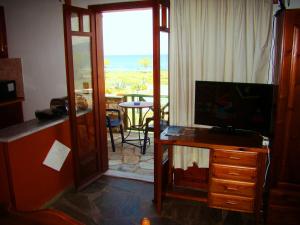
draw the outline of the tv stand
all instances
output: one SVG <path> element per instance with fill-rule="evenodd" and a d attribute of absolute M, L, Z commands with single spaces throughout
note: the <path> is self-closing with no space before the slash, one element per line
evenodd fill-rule
<path fill-rule="evenodd" d="M 163 197 L 169 197 L 203 202 L 207 203 L 208 207 L 250 213 L 254 213 L 258 222 L 262 205 L 262 200 L 263 186 L 265 174 L 265 160 L 268 152 L 266 148 L 262 146 L 262 141 L 260 136 L 255 134 L 242 136 L 231 135 L 227 135 L 223 133 L 213 132 L 207 128 L 198 128 L 182 127 L 182 133 L 178 136 L 167 136 L 165 131 L 161 133 L 160 138 L 155 139 L 155 143 L 157 150 L 155 156 L 155 165 L 154 194 L 157 211 L 161 212 Z M 178 187 L 174 184 L 173 167 L 173 146 L 185 146 L 199 148 L 199 152 L 204 148 L 209 149 L 210 153 L 209 170 L 209 176 L 207 185 L 204 185 L 206 194 L 204 195 L 197 194 L 203 192 L 203 188 L 195 189 L 191 192 L 191 187 L 187 184 L 178 191 Z M 168 153 L 167 159 L 163 158 L 163 153 L 167 146 Z"/>
<path fill-rule="evenodd" d="M 257 132 L 249 130 L 240 129 L 236 129 L 236 128 L 230 126 L 224 127 L 215 126 L 211 128 L 211 131 L 217 133 L 221 134 L 236 135 L 257 135 Z"/>

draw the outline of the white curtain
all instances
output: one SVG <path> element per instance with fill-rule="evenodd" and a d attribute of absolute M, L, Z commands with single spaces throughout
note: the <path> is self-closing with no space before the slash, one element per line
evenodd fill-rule
<path fill-rule="evenodd" d="M 170 123 L 174 125 L 190 126 L 194 126 L 194 102 L 195 80 L 222 81 L 249 82 L 250 83 L 268 83 L 268 77 L 269 63 L 271 40 L 272 12 L 272 0 L 170 0 L 170 65 Z M 183 149 L 176 148 L 174 154 L 174 166 L 182 168 L 192 165 L 193 161 L 198 162 L 198 167 L 208 167 L 208 151 L 201 151 L 194 149 Z"/>

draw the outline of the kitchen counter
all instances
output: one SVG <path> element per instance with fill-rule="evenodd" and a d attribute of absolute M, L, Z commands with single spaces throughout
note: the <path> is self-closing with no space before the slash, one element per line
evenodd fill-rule
<path fill-rule="evenodd" d="M 59 118 L 48 120 L 41 120 L 35 119 L 31 120 L 11 126 L 1 129 L 0 130 L 0 142 L 5 143 L 11 142 L 13 141 L 32 134 L 39 131 L 43 130 L 49 127 L 54 126 L 65 121 L 69 119 L 68 115 L 66 115 Z M 77 116 L 80 116 L 85 114 L 91 111 L 91 109 L 87 109 L 85 110 L 81 110 L 77 112 Z"/>
<path fill-rule="evenodd" d="M 22 123 L 7 127 L 7 128 L 0 129 L 0 142 L 10 142 L 16 140 L 47 128 L 58 124 L 68 119 L 68 116 L 63 116 L 63 117 L 56 119 L 41 121 L 37 119 L 30 120 Z"/>
<path fill-rule="evenodd" d="M 41 121 L 35 119 L 11 126 L 0 130 L 0 205 L 11 205 L 13 209 L 24 211 L 30 211 L 38 209 L 42 207 L 62 192 L 73 185 L 74 181 L 73 176 L 72 151 L 68 155 L 62 167 L 59 171 L 53 169 L 43 164 L 54 142 L 57 141 L 66 146 L 72 150 L 70 129 L 70 122 L 67 116 L 56 119 Z"/>

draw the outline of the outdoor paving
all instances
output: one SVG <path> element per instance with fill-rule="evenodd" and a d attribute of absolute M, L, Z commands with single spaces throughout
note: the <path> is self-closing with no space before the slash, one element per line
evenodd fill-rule
<path fill-rule="evenodd" d="M 115 153 L 112 150 L 109 134 L 108 137 L 108 148 L 109 168 L 108 175 L 114 175 L 120 177 L 124 177 L 143 180 L 148 181 L 153 181 L 154 173 L 154 159 L 153 134 L 151 133 L 149 134 L 150 140 L 150 144 L 147 145 L 146 153 L 143 155 L 140 148 L 125 143 L 121 144 L 121 137 L 119 133 L 113 133 L 116 149 Z M 132 132 L 130 135 L 130 138 L 134 138 L 138 136 L 136 132 Z M 125 133 L 125 137 L 128 135 Z"/>

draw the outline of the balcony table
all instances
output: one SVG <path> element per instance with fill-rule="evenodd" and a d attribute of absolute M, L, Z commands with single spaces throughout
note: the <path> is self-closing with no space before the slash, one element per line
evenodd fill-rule
<path fill-rule="evenodd" d="M 124 112 L 124 113 L 127 117 L 130 124 L 129 128 L 129 132 L 124 141 L 123 142 L 140 148 L 142 153 L 142 151 L 144 138 L 141 138 L 141 132 L 144 132 L 143 128 L 144 126 L 144 121 L 146 117 L 147 114 L 153 106 L 153 103 L 151 102 L 140 101 L 136 102 L 123 102 L 119 103 L 119 105 L 121 108 L 128 109 L 128 108 L 135 109 L 144 109 L 142 108 L 148 109 L 142 118 L 141 123 L 134 125 L 130 119 L 130 118 L 127 113 Z M 132 128 L 133 128 L 137 129 L 138 133 L 138 138 L 134 138 L 130 139 L 128 137 L 130 136 Z M 138 144 L 134 143 L 131 142 L 134 141 L 138 141 Z M 151 141 L 149 137 L 147 141 Z"/>

